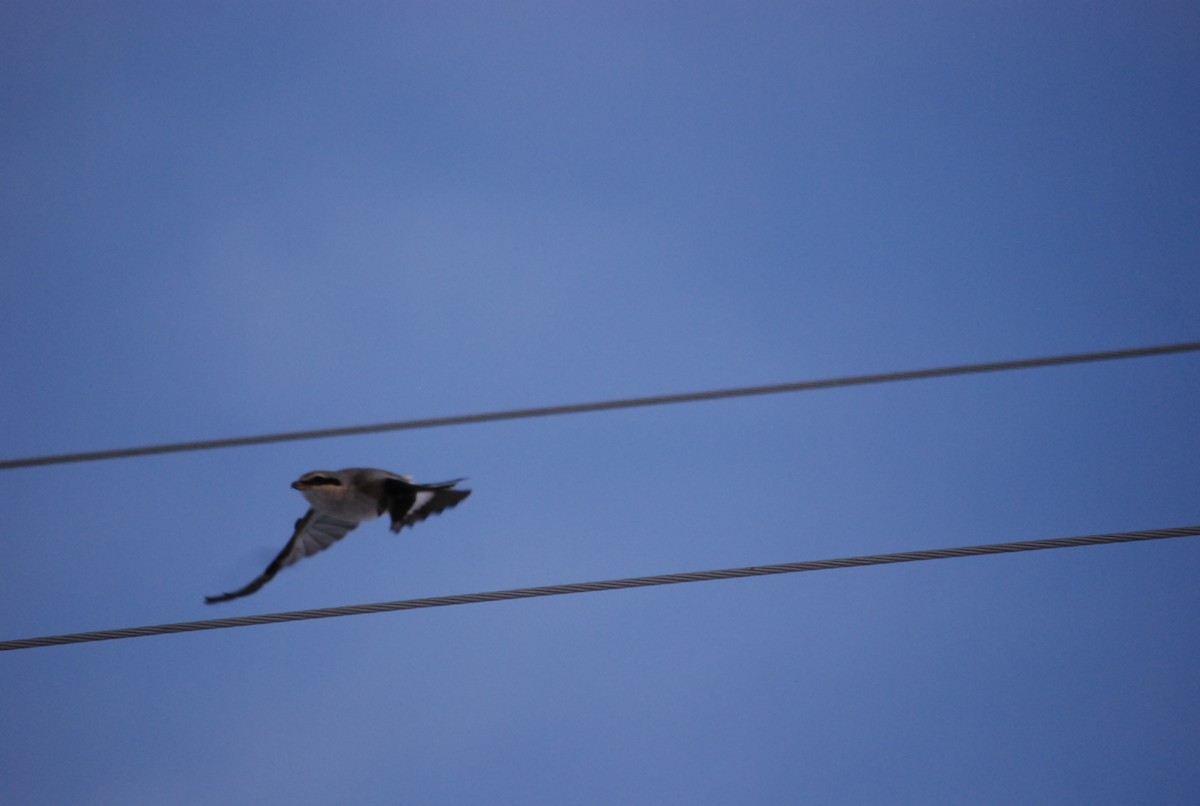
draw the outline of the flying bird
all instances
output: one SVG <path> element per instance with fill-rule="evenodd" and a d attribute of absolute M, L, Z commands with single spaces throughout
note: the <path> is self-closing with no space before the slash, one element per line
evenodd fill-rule
<path fill-rule="evenodd" d="M 418 484 L 410 477 L 370 468 L 351 468 L 338 471 L 313 471 L 303 475 L 290 486 L 301 492 L 310 505 L 308 513 L 296 521 L 294 534 L 284 548 L 258 577 L 240 590 L 204 598 L 209 605 L 254 594 L 282 569 L 326 549 L 362 523 L 389 514 L 391 521 L 391 531 L 396 532 L 455 506 L 470 495 L 470 490 L 453 489 L 462 479 L 431 484 Z"/>

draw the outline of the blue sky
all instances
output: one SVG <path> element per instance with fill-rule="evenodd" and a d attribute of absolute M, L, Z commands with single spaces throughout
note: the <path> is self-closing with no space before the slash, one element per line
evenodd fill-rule
<path fill-rule="evenodd" d="M 47 3 L 0 6 L 0 327 L 4 458 L 365 423 L 1195 340 L 1200 277 L 1200 12 L 1188 3 L 241 3 Z M 1200 546 L 1194 539 L 617 592 L 13 652 L 0 657 L 0 801 L 42 803 L 1192 803 L 1200 793 L 1200 622 L 1194 598 Z M 1087 366 L 5 472 L 6 557 L 0 584 L 1 639 L 661 573 L 1195 524 L 1200 448 L 1195 402 L 1200 360 L 1186 355 Z M 377 522 L 283 573 L 252 598 L 207 608 L 201 598 L 249 582 L 282 546 L 306 505 L 287 485 L 305 470 L 373 465 L 431 480 L 467 476 L 474 495 L 460 507 L 395 537 Z"/>

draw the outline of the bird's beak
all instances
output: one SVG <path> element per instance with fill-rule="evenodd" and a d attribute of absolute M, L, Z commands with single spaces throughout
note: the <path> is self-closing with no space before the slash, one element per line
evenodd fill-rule
<path fill-rule="evenodd" d="M 290 486 L 292 488 L 302 492 L 310 486 L 299 480 L 294 482 Z"/>

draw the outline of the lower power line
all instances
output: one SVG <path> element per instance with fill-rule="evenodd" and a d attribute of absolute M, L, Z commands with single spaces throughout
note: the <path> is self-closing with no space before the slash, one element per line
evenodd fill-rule
<path fill-rule="evenodd" d="M 5 641 L 0 643 L 0 651 L 259 625 L 316 619 L 540 597 L 696 582 L 965 557 L 1166 539 L 1200 535 L 1200 526 L 1174 528 L 1017 542 L 862 556 L 847 558 L 631 578 L 399 601 L 199 621 Z"/>

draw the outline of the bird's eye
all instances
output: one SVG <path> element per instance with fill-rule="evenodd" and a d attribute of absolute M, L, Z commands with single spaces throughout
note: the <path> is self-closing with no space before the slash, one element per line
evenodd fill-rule
<path fill-rule="evenodd" d="M 325 476 L 315 476 L 305 480 L 312 485 L 322 485 L 341 486 L 341 481 L 335 477 Z"/>

